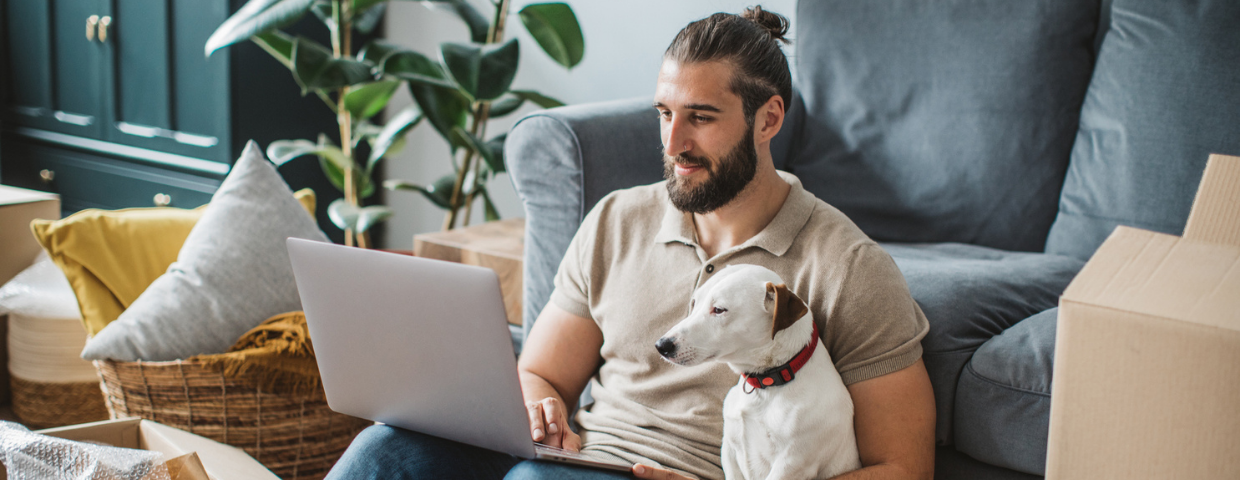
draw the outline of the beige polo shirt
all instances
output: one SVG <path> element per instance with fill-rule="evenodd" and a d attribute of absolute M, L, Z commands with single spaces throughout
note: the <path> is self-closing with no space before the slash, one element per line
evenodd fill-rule
<path fill-rule="evenodd" d="M 723 364 L 712 362 L 692 367 L 675 366 L 661 359 L 654 342 L 689 313 L 691 293 L 727 264 L 757 264 L 775 271 L 811 309 L 826 348 L 846 385 L 894 372 L 913 364 L 922 354 L 920 343 L 929 326 L 892 259 L 840 212 L 807 192 L 793 174 L 779 173 L 793 187 L 775 218 L 756 236 L 709 259 L 697 242 L 692 216 L 675 209 L 668 200 L 664 182 L 617 191 L 602 199 L 587 215 L 571 243 L 557 273 L 551 301 L 568 312 L 595 321 L 603 333 L 602 364 L 591 382 L 594 405 L 577 413 L 585 450 L 612 455 L 633 462 L 655 463 L 703 478 L 721 478 L 722 404 L 726 393 L 740 379 Z"/>

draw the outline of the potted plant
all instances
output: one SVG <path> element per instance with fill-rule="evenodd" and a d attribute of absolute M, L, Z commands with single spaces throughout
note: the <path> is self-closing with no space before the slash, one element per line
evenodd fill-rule
<path fill-rule="evenodd" d="M 417 191 L 434 204 L 447 210 L 443 229 L 454 228 L 462 208 L 467 219 L 473 204 L 481 199 L 487 220 L 499 218 L 484 182 L 505 169 L 502 157 L 504 134 L 485 139 L 488 120 L 511 114 L 527 101 L 548 109 L 563 103 L 533 90 L 510 90 L 518 66 L 520 46 L 516 38 L 503 41 L 510 0 L 494 0 L 490 20 L 465 0 L 433 0 L 420 3 L 449 8 L 470 28 L 470 43 L 443 42 L 435 58 L 376 39 L 354 52 L 353 31 L 368 32 L 379 23 L 388 0 L 250 0 L 216 29 L 205 45 L 206 54 L 250 39 L 287 67 L 305 95 L 317 95 L 336 116 L 341 140 L 337 146 L 323 133 L 316 140 L 300 139 L 273 141 L 266 153 L 277 165 L 304 155 L 316 155 L 326 176 L 345 196 L 327 206 L 330 219 L 345 232 L 345 244 L 369 247 L 368 229 L 392 215 L 385 205 L 361 206 L 361 200 L 372 195 L 376 187 L 372 176 L 377 163 L 402 149 L 405 136 L 424 120 L 450 144 L 454 171 L 427 186 L 398 180 L 385 182 L 387 189 Z M 518 17 L 546 54 L 568 69 L 580 62 L 584 51 L 584 40 L 573 10 L 565 3 L 539 3 L 521 8 Z M 321 20 L 330 32 L 331 48 L 301 36 L 294 37 L 281 30 L 309 13 Z M 382 126 L 374 121 L 398 88 L 408 88 L 416 104 L 395 114 Z M 362 159 L 357 153 L 363 141 L 371 153 Z"/>

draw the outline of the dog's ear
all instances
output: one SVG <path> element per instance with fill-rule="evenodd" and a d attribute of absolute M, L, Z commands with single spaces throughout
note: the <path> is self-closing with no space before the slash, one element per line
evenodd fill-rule
<path fill-rule="evenodd" d="M 767 311 L 773 311 L 772 318 L 772 338 L 780 331 L 789 327 L 802 317 L 809 311 L 805 303 L 789 290 L 785 284 L 775 284 L 766 282 L 766 305 L 772 305 Z"/>

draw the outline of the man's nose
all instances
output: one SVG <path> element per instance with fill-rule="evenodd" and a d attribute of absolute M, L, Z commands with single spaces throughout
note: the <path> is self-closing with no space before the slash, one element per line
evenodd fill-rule
<path fill-rule="evenodd" d="M 675 157 L 692 149 L 692 145 L 686 128 L 679 119 L 674 119 L 664 126 L 665 131 L 664 144 L 664 154 L 670 157 Z"/>
<path fill-rule="evenodd" d="M 677 347 L 674 341 L 671 338 L 665 337 L 659 339 L 656 343 L 656 349 L 663 357 L 670 358 L 675 354 Z"/>

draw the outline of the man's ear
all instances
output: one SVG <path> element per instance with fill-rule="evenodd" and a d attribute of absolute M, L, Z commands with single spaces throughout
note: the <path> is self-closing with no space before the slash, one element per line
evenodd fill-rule
<path fill-rule="evenodd" d="M 761 144 L 765 142 L 769 142 L 781 130 L 786 113 L 786 108 L 780 95 L 772 95 L 758 110 L 755 114 L 754 125 L 755 123 L 755 144 Z"/>
<path fill-rule="evenodd" d="M 802 317 L 809 311 L 805 303 L 789 290 L 785 284 L 774 284 L 766 282 L 766 301 L 763 306 L 771 306 L 767 310 L 772 312 L 772 338 L 780 331 L 789 327 Z"/>

